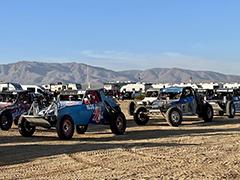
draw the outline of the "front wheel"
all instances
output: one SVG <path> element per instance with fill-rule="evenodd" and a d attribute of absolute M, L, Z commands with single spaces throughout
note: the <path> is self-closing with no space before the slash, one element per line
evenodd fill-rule
<path fill-rule="evenodd" d="M 0 117 L 0 128 L 5 131 L 9 130 L 11 128 L 13 121 L 13 120 L 12 116 L 10 112 L 3 112 L 1 116 Z"/>
<path fill-rule="evenodd" d="M 234 105 L 232 101 L 228 101 L 226 107 L 226 113 L 229 118 L 234 118 L 235 114 L 235 109 Z"/>
<path fill-rule="evenodd" d="M 31 123 L 27 121 L 25 117 L 21 116 L 19 119 L 18 126 L 19 132 L 22 136 L 27 137 L 31 137 L 34 133 L 36 129 L 36 127 L 35 126 L 31 126 L 30 124 Z"/>
<path fill-rule="evenodd" d="M 149 120 L 149 116 L 145 113 L 147 113 L 147 109 L 144 107 L 139 107 L 134 114 L 134 121 L 137 123 L 135 124 L 142 125 L 148 124 L 147 123 Z"/>
<path fill-rule="evenodd" d="M 58 120 L 56 126 L 58 137 L 63 140 L 67 140 L 71 139 L 74 133 L 74 124 L 72 120 L 69 116 L 64 116 L 62 119 Z"/>
<path fill-rule="evenodd" d="M 126 129 L 126 120 L 125 115 L 121 112 L 119 112 L 115 117 L 111 119 L 110 124 L 110 128 L 112 132 L 113 133 L 117 135 L 121 135 L 124 134 L 124 133 Z"/>
<path fill-rule="evenodd" d="M 168 109 L 166 113 L 166 119 L 169 125 L 172 126 L 176 127 L 180 125 L 181 125 L 182 121 L 182 113 L 178 108 L 174 107 L 173 107 L 169 109 Z"/>
<path fill-rule="evenodd" d="M 128 111 L 129 115 L 131 115 L 131 117 L 134 113 L 136 106 L 135 102 L 133 101 L 132 100 L 129 104 Z"/>
<path fill-rule="evenodd" d="M 203 112 L 203 118 L 204 122 L 212 122 L 213 118 L 213 113 L 214 115 L 213 109 L 211 105 L 207 103 L 207 104 L 204 105 Z"/>
<path fill-rule="evenodd" d="M 79 134 L 83 134 L 87 131 L 88 125 L 82 125 L 84 126 L 78 125 L 76 127 L 76 132 Z"/>

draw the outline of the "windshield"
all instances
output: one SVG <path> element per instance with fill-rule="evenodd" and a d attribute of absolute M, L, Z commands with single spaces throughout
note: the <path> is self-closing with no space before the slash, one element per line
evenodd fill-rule
<path fill-rule="evenodd" d="M 212 100 L 216 100 L 223 99 L 225 97 L 229 100 L 231 100 L 233 96 L 233 93 L 225 92 L 217 92 L 212 96 Z M 211 98 L 210 96 L 209 99 Z"/>
<path fill-rule="evenodd" d="M 60 101 L 80 101 L 83 99 L 78 95 L 60 95 Z"/>
<path fill-rule="evenodd" d="M 17 90 L 23 90 L 21 85 L 17 83 L 11 83 L 15 88 Z"/>
<path fill-rule="evenodd" d="M 147 91 L 146 93 L 146 97 L 157 97 L 158 95 L 158 91 Z"/>
<path fill-rule="evenodd" d="M 175 99 L 179 99 L 181 95 L 181 93 L 169 92 L 163 92 L 161 93 L 160 94 L 160 99 L 166 100 Z"/>
<path fill-rule="evenodd" d="M 17 98 L 17 94 L 0 94 L 0 103 L 14 103 L 15 102 Z"/>
<path fill-rule="evenodd" d="M 172 87 L 170 88 L 166 88 L 161 90 L 159 98 L 164 100 L 175 99 L 179 99 L 182 93 L 182 88 L 176 87 Z"/>

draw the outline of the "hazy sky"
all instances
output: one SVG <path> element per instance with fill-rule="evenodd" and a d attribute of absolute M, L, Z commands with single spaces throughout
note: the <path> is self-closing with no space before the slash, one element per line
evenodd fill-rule
<path fill-rule="evenodd" d="M 113 70 L 134 69 L 143 69 L 155 67 L 174 67 L 218 71 L 230 74 L 239 74 L 240 60 L 240 1 L 236 0 L 136 0 L 21 0 L 2 0 L 0 3 L 0 63 L 7 63 L 15 62 L 20 60 L 54 62 L 81 62 L 113 69 Z"/>

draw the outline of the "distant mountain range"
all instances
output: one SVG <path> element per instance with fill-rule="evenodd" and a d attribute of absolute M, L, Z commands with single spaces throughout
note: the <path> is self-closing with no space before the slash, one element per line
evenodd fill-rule
<path fill-rule="evenodd" d="M 153 83 L 160 82 L 168 82 L 173 83 L 188 82 L 192 79 L 192 82 L 240 82 L 240 76 L 232 75 L 227 75 L 215 72 L 207 71 L 198 71 L 188 70 L 176 68 L 156 68 L 144 70 L 113 71 L 108 69 L 97 67 L 92 66 L 80 63 L 48 63 L 36 62 L 20 61 L 20 62 L 9 64 L 4 64 L 0 65 L 0 81 L 13 82 L 17 82 L 23 84 L 43 84 L 61 82 L 67 83 L 74 82 L 85 84 L 87 83 L 87 79 L 89 79 L 90 83 L 96 85 L 101 85 L 105 82 L 114 81 L 132 81 L 153 82 Z"/>

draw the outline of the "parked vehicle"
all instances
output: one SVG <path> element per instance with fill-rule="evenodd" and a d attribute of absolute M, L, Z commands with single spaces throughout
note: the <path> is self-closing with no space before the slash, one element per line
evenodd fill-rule
<path fill-rule="evenodd" d="M 35 106 L 30 110 L 31 114 L 21 116 L 18 124 L 20 135 L 28 137 L 33 135 L 37 126 L 40 126 L 46 128 L 54 128 L 55 126 L 59 139 L 71 139 L 74 133 L 74 129 L 76 128 L 77 133 L 81 134 L 85 132 L 88 128 L 88 124 L 109 124 L 112 132 L 117 135 L 124 134 L 126 127 L 126 119 L 119 106 L 113 99 L 104 95 L 104 91 L 101 89 L 97 90 L 87 90 L 82 101 L 70 101 L 67 99 L 63 101 L 59 101 L 59 96 L 50 106 L 41 110 L 37 112 L 34 109 Z"/>
<path fill-rule="evenodd" d="M 236 112 L 240 112 L 240 89 L 230 89 L 224 88 L 226 89 L 218 89 L 214 90 L 202 89 L 198 90 L 198 93 L 201 93 L 204 97 L 207 102 L 213 107 L 214 113 L 221 116 L 226 115 L 230 118 L 234 118 Z"/>
<path fill-rule="evenodd" d="M 128 91 L 120 93 L 120 99 L 123 100 L 130 100 L 134 99 L 134 93 L 132 92 L 126 92 Z"/>
<path fill-rule="evenodd" d="M 83 99 L 84 94 L 83 94 L 77 90 L 64 90 L 66 91 L 61 91 L 59 95 L 60 101 L 82 101 Z"/>
<path fill-rule="evenodd" d="M 110 96 L 116 99 L 119 99 L 120 98 L 120 94 L 121 94 L 119 91 L 115 90 L 108 90 L 104 89 L 105 94 L 106 96 Z"/>
<path fill-rule="evenodd" d="M 158 95 L 159 97 L 160 89 L 158 88 L 151 88 L 146 91 L 144 99 L 140 101 L 133 101 L 129 103 L 129 105 L 128 109 L 129 115 L 133 115 L 135 110 L 137 106 L 144 105 L 144 106 L 149 105 L 151 105 L 156 99 L 157 101 Z"/>
<path fill-rule="evenodd" d="M 7 82 L 5 83 L 0 83 L 0 92 L 7 91 L 19 91 L 23 90 L 22 86 L 18 83 Z"/>
<path fill-rule="evenodd" d="M 36 94 L 45 94 L 46 92 L 46 91 L 43 87 L 36 85 L 21 85 L 21 86 L 23 89 L 24 90 L 35 93 Z"/>
<path fill-rule="evenodd" d="M 18 120 L 21 115 L 27 113 L 32 103 L 33 99 L 33 94 L 28 92 L 29 91 L 6 91 L 0 93 L 0 128 L 3 130 L 8 130 L 11 128 L 13 121 L 16 125 L 18 122 Z"/>
<path fill-rule="evenodd" d="M 68 90 L 80 90 L 82 89 L 82 85 L 78 83 L 71 83 L 65 84 L 61 82 L 59 82 L 55 84 L 46 84 L 42 86 L 45 89 L 52 92 L 58 91 L 57 92 Z"/>
<path fill-rule="evenodd" d="M 152 88 L 152 83 L 143 83 L 139 82 L 137 83 L 129 83 L 124 85 L 120 88 L 120 92 L 140 92 L 145 93 L 147 89 Z"/>
<path fill-rule="evenodd" d="M 144 125 L 148 122 L 150 117 L 161 116 L 165 117 L 169 125 L 174 126 L 179 126 L 182 122 L 182 116 L 197 115 L 201 118 L 206 122 L 212 121 L 213 117 L 213 108 L 208 102 L 204 101 L 201 97 L 197 95 L 193 88 L 189 87 L 171 87 L 167 88 L 161 89 L 158 99 L 153 102 L 152 104 L 144 106 L 140 106 L 135 109 L 134 114 L 134 118 L 135 122 L 139 125 Z"/>

